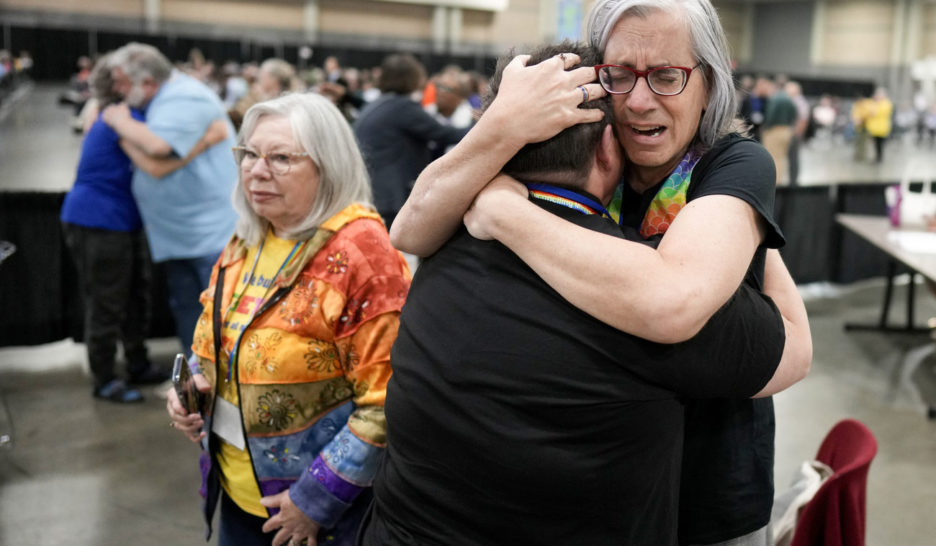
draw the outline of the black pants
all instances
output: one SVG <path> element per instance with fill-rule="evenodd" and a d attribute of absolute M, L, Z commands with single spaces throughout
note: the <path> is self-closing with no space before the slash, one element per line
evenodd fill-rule
<path fill-rule="evenodd" d="M 97 388 L 115 378 L 116 345 L 118 340 L 122 342 L 127 362 L 127 371 L 131 376 L 144 371 L 149 365 L 145 342 L 151 298 L 151 268 L 148 248 L 143 231 L 124 232 L 90 228 L 64 222 L 63 227 L 66 241 L 76 265 L 85 308 L 85 320 L 84 329 L 89 361 Z"/>
<path fill-rule="evenodd" d="M 265 533 L 261 529 L 266 519 L 244 512 L 222 489 L 221 498 L 221 506 L 219 519 L 218 546 L 247 546 L 271 544 L 278 530 Z"/>
<path fill-rule="evenodd" d="M 278 531 L 263 532 L 262 527 L 266 519 L 244 512 L 222 489 L 221 494 L 218 539 L 218 546 L 249 546 L 270 544 Z M 361 493 L 335 527 L 327 530 L 320 530 L 317 537 L 318 546 L 353 546 L 364 515 L 372 500 L 372 491 L 368 488 Z"/>
<path fill-rule="evenodd" d="M 883 161 L 883 150 L 885 142 L 887 137 L 881 137 L 875 136 L 873 137 L 875 148 L 875 161 L 879 163 Z"/>

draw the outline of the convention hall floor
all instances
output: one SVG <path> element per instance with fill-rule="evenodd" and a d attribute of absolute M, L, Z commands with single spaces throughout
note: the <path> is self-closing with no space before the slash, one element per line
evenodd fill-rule
<path fill-rule="evenodd" d="M 202 533 L 197 492 L 197 449 L 167 426 L 164 404 L 149 388 L 144 404 L 122 407 L 92 399 L 83 346 L 66 340 L 44 346 L 0 348 L 0 434 L 12 434 L 12 443 L 0 449 L 0 545 L 37 545 L 200 544 Z M 936 405 L 934 361 L 923 359 L 931 344 L 926 337 L 843 331 L 844 321 L 873 321 L 877 318 L 883 282 L 872 280 L 848 286 L 801 286 L 808 305 L 816 352 L 811 373 L 805 380 L 775 398 L 777 418 L 776 483 L 783 491 L 800 462 L 812 458 L 826 432 L 841 418 L 857 418 L 869 426 L 879 440 L 879 452 L 871 467 L 868 488 L 868 544 L 875 546 L 931 545 L 936 532 L 936 421 L 926 420 L 927 404 Z M 66 190 L 71 182 L 81 140 L 68 129 L 69 110 L 55 105 L 56 89 L 40 87 L 30 90 L 14 108 L 0 111 L 0 190 Z M 804 183 L 896 179 L 908 159 L 925 159 L 931 152 L 892 142 L 883 166 L 852 165 L 849 149 L 827 142 L 803 151 Z M 178 347 L 173 339 L 157 339 L 150 343 L 154 360 L 167 364 Z M 936 300 L 924 289 L 917 290 L 917 320 L 936 315 Z M 902 301 L 904 286 L 898 287 L 895 301 Z"/>

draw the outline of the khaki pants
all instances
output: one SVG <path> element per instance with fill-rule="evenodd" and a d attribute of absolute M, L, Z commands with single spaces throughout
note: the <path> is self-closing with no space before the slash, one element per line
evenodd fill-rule
<path fill-rule="evenodd" d="M 788 160 L 788 154 L 790 145 L 793 135 L 793 128 L 788 126 L 775 126 L 763 130 L 762 135 L 762 140 L 764 146 L 772 157 L 776 165 L 777 183 L 787 182 Z"/>

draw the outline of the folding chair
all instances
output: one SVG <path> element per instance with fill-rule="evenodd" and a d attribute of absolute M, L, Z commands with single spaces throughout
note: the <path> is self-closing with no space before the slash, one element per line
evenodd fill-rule
<path fill-rule="evenodd" d="M 846 419 L 834 425 L 823 441 L 815 458 L 831 467 L 835 473 L 819 489 L 811 501 L 806 504 L 798 521 L 791 546 L 864 546 L 866 523 L 866 489 L 869 467 L 877 451 L 877 443 L 875 437 L 865 425 L 855 419 Z"/>

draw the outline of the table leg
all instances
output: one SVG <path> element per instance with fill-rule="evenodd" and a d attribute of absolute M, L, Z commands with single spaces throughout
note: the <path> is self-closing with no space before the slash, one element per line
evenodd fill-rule
<path fill-rule="evenodd" d="M 884 298 L 878 324 L 866 324 L 846 323 L 844 327 L 846 331 L 873 331 L 907 333 L 929 333 L 931 329 L 914 326 L 914 309 L 915 287 L 914 283 L 916 272 L 911 271 L 908 289 L 907 311 L 907 323 L 903 326 L 888 326 L 888 317 L 893 295 L 893 287 L 897 269 L 897 261 L 889 260 L 887 270 L 887 277 Z"/>
<path fill-rule="evenodd" d="M 891 259 L 888 263 L 887 280 L 885 294 L 883 305 L 879 322 L 879 327 L 883 329 L 887 329 L 887 322 L 890 306 L 892 301 L 894 278 L 896 274 L 896 262 Z"/>

